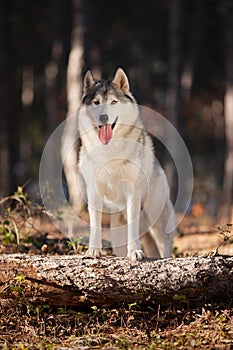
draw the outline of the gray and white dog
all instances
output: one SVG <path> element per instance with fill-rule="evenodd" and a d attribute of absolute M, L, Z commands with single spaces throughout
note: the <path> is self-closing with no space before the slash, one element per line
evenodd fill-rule
<path fill-rule="evenodd" d="M 84 77 L 83 102 L 79 112 L 78 125 L 82 144 L 79 155 L 79 179 L 80 189 L 87 202 L 90 219 L 90 234 L 88 256 L 100 257 L 102 245 L 101 224 L 103 211 L 110 213 L 111 221 L 110 233 L 113 247 L 116 254 L 122 256 L 127 255 L 131 261 L 142 260 L 145 256 L 160 258 L 170 257 L 175 227 L 175 217 L 170 200 L 169 188 L 165 174 L 155 157 L 151 138 L 145 130 L 141 119 L 138 106 L 130 91 L 128 79 L 124 71 L 118 67 L 113 80 L 96 80 L 89 70 Z M 143 249 L 141 251 L 140 238 Z"/>

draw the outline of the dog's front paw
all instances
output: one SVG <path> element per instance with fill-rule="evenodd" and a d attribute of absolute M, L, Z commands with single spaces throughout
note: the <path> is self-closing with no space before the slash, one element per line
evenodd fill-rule
<path fill-rule="evenodd" d="M 139 261 L 145 258 L 145 256 L 143 252 L 141 251 L 143 250 L 133 250 L 129 251 L 127 256 L 128 256 L 129 259 L 133 262 Z"/>
<path fill-rule="evenodd" d="M 101 248 L 89 248 L 86 253 L 85 256 L 90 257 L 97 258 L 101 257 Z"/>

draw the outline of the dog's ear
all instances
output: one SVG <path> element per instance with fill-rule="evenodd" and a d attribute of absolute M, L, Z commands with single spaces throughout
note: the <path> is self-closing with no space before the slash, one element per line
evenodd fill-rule
<path fill-rule="evenodd" d="M 93 86 L 95 85 L 95 80 L 90 70 L 88 70 L 84 77 L 83 90 L 83 94 L 84 96 L 88 94 Z"/>
<path fill-rule="evenodd" d="M 127 76 L 123 70 L 122 68 L 118 68 L 116 72 L 113 80 L 111 81 L 121 89 L 123 93 L 128 94 L 129 92 L 129 82 Z"/>

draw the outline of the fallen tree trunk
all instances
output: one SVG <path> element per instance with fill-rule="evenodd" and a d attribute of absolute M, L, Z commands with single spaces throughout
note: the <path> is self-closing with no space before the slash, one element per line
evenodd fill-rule
<path fill-rule="evenodd" d="M 73 256 L 63 256 L 13 255 L 1 254 L 0 259 L 0 300 L 18 298 L 23 294 L 24 300 L 36 304 L 90 306 L 113 306 L 137 302 L 146 304 L 157 303 L 165 304 L 172 301 L 180 301 L 191 303 L 218 301 L 226 301 L 233 298 L 233 257 L 218 256 L 214 257 L 193 257 L 161 260 L 147 259 L 141 262 L 131 263 L 125 258 L 105 257 L 107 258 L 94 259 L 79 255 Z"/>

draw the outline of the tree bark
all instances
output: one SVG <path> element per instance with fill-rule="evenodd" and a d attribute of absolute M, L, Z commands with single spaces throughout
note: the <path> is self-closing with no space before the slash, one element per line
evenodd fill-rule
<path fill-rule="evenodd" d="M 73 256 L 51 256 L 23 255 L 17 254 L 13 255 L 1 254 L 0 259 L 0 294 L 2 302 L 8 299 L 19 300 L 20 296 L 29 303 L 56 305 L 69 305 L 85 307 L 89 307 L 94 305 L 103 307 L 134 303 L 141 303 L 145 304 L 160 303 L 164 305 L 171 302 L 180 301 L 190 304 L 197 304 L 215 301 L 225 302 L 233 298 L 233 257 L 220 256 L 214 257 L 193 257 L 161 260 L 147 259 L 141 262 L 131 263 L 128 259 L 109 257 L 94 259 L 79 255 Z"/>
<path fill-rule="evenodd" d="M 83 204 L 83 200 L 79 189 L 78 180 L 78 157 L 79 139 L 76 118 L 69 118 L 72 116 L 76 115 L 81 104 L 82 86 L 82 79 L 83 57 L 84 50 L 83 45 L 83 0 L 73 0 L 73 26 L 71 42 L 71 50 L 69 56 L 67 71 L 67 101 L 68 105 L 67 111 L 66 122 L 62 138 L 62 143 L 61 152 L 69 194 L 71 204 L 77 208 L 82 208 Z M 77 209 L 78 212 L 82 209 Z"/>

